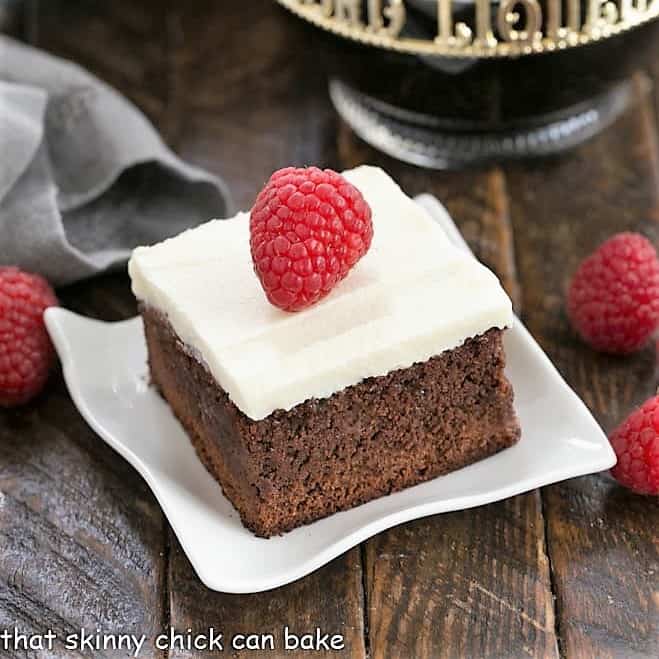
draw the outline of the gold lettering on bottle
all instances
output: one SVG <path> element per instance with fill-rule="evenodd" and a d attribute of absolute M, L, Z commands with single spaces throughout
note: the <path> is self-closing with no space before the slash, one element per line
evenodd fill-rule
<path fill-rule="evenodd" d="M 438 22 L 437 29 L 437 35 L 435 39 L 435 42 L 441 45 L 450 45 L 453 34 L 452 1 L 453 0 L 437 0 L 437 18 Z"/>
<path fill-rule="evenodd" d="M 492 28 L 491 9 L 490 0 L 476 0 L 476 36 L 473 44 L 482 48 L 495 47 L 497 42 L 493 34 Z"/>
<path fill-rule="evenodd" d="M 437 0 L 437 35 L 435 38 L 435 43 L 441 46 L 449 48 L 461 48 L 472 44 L 473 40 L 473 36 L 471 28 L 463 22 L 453 23 L 453 19 L 452 0 Z M 497 44 L 492 34 L 493 44 L 491 41 L 489 45 Z"/>
<path fill-rule="evenodd" d="M 540 31 L 542 24 L 542 11 L 540 5 L 537 0 L 504 0 L 500 3 L 497 18 L 497 24 L 498 30 L 501 36 L 505 41 L 512 42 L 516 41 L 530 43 L 540 40 L 542 36 Z M 517 27 L 522 19 L 519 13 L 515 9 L 518 5 L 524 8 L 525 15 L 524 30 L 518 30 Z"/>
<path fill-rule="evenodd" d="M 334 0 L 320 0 L 320 2 L 317 0 L 301 0 L 302 4 L 309 5 L 315 5 L 323 17 L 329 18 L 332 15 L 334 7 Z"/>
<path fill-rule="evenodd" d="M 582 44 L 607 37 L 659 16 L 659 0 L 498 0 L 472 0 L 474 9 L 461 21 L 462 2 L 455 0 L 435 0 L 437 31 L 433 42 L 412 34 L 403 34 L 407 16 L 406 0 L 292 0 L 278 0 L 283 5 L 296 7 L 295 11 L 320 25 L 360 40 L 368 33 L 367 42 L 387 46 L 401 37 L 401 50 L 412 53 L 417 52 L 471 56 L 494 54 L 515 55 L 534 51 L 538 52 Z M 517 44 L 513 49 L 507 44 Z"/>
<path fill-rule="evenodd" d="M 382 10 L 382 0 L 368 0 L 368 26 L 369 31 L 376 33 L 380 32 L 384 25 Z"/>
<path fill-rule="evenodd" d="M 361 0 L 335 0 L 335 9 L 334 7 L 335 18 L 339 21 L 348 23 L 351 27 L 362 27 L 361 16 Z"/>
<path fill-rule="evenodd" d="M 580 6 L 580 0 L 567 0 L 567 25 L 563 25 L 563 4 L 562 0 L 547 0 L 547 10 L 546 35 L 551 39 L 561 42 L 565 40 L 574 40 L 580 28 L 581 13 Z"/>
<path fill-rule="evenodd" d="M 388 36 L 395 38 L 399 35 L 405 24 L 406 18 L 406 9 L 403 0 L 388 0 L 388 5 L 384 10 L 385 15 L 389 21 L 388 25 L 384 28 Z"/>
<path fill-rule="evenodd" d="M 609 0 L 589 0 L 586 13 L 586 20 L 584 24 L 584 29 L 589 33 L 600 33 L 618 21 L 619 13 L 617 5 Z"/>
<path fill-rule="evenodd" d="M 367 29 L 371 32 L 395 38 L 399 35 L 405 23 L 406 17 L 406 9 L 403 0 L 384 0 L 387 3 L 383 10 L 382 4 L 382 0 L 368 0 L 368 20 Z M 388 18 L 388 22 L 385 24 L 384 18 Z"/>
<path fill-rule="evenodd" d="M 568 26 L 571 31 L 575 33 L 579 32 L 581 25 L 581 4 L 580 0 L 568 0 Z"/>
<path fill-rule="evenodd" d="M 648 5 L 647 0 L 621 0 L 620 5 L 620 16 L 622 20 L 633 20 L 639 18 L 648 11 Z"/>

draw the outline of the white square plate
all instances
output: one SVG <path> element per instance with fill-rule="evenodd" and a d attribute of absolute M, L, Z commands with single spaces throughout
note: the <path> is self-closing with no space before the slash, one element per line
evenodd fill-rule
<path fill-rule="evenodd" d="M 280 586 L 306 575 L 370 536 L 403 522 L 428 515 L 482 505 L 561 480 L 610 468 L 616 461 L 608 440 L 580 399 L 571 390 L 520 321 L 506 334 L 507 372 L 515 390 L 515 406 L 521 422 L 522 438 L 517 445 L 471 466 L 270 539 L 259 539 L 241 525 L 239 516 L 197 458 L 188 438 L 164 401 L 148 384 L 145 346 L 140 318 L 110 324 L 79 316 L 63 309 L 53 308 L 46 311 L 46 323 L 62 363 L 65 380 L 75 404 L 90 426 L 141 473 L 154 493 L 200 579 L 211 589 L 234 593 L 258 592 Z M 435 198 L 425 195 L 417 199 L 445 229 L 453 241 L 466 247 L 453 222 Z"/>

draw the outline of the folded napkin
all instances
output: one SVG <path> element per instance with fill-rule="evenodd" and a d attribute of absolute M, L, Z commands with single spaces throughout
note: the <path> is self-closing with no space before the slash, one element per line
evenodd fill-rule
<path fill-rule="evenodd" d="M 123 264 L 134 246 L 158 241 L 207 219 L 226 216 L 231 210 L 228 192 L 222 180 L 181 160 L 166 146 L 144 115 L 122 95 L 76 65 L 0 35 L 0 265 L 13 264 L 42 274 L 56 285 L 69 283 Z"/>

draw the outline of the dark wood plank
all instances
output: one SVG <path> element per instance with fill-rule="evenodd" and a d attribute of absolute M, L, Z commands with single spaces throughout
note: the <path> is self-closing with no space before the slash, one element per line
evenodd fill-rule
<path fill-rule="evenodd" d="M 63 0 L 28 0 L 38 8 L 38 21 L 33 31 L 36 45 L 64 58 L 72 60 L 117 89 L 134 102 L 163 131 L 166 140 L 168 103 L 171 80 L 169 75 L 170 65 L 167 55 L 169 43 L 176 28 L 167 22 L 167 13 L 163 10 L 169 2 L 133 2 L 129 0 L 115 0 L 109 3 L 99 3 L 92 0 L 77 0 L 70 2 Z"/>
<path fill-rule="evenodd" d="M 90 633 L 99 628 L 105 633 L 155 634 L 163 625 L 162 585 L 165 578 L 162 557 L 164 530 L 161 512 L 149 490 L 134 470 L 103 443 L 85 423 L 73 406 L 60 378 L 54 378 L 46 390 L 31 406 L 0 413 L 0 548 L 0 629 L 18 627 L 22 632 L 45 633 L 50 627 L 60 639 L 85 627 Z M 145 649 L 144 657 L 156 656 L 155 652 Z"/>
<path fill-rule="evenodd" d="M 0 33 L 9 35 L 15 38 L 22 39 L 26 38 L 28 17 L 25 5 L 14 0 L 7 0 L 0 4 Z"/>
<path fill-rule="evenodd" d="M 170 612 L 172 623 L 180 632 L 190 628 L 195 633 L 206 633 L 210 625 L 225 633 L 225 651 L 236 657 L 265 656 L 275 658 L 303 656 L 365 658 L 362 589 L 362 574 L 359 548 L 355 548 L 308 576 L 291 584 L 268 592 L 249 595 L 233 595 L 209 592 L 196 578 L 191 578 L 191 568 L 177 541 L 173 540 L 173 546 L 170 555 Z M 329 635 L 339 634 L 343 636 L 345 648 L 339 651 L 305 652 L 285 650 L 283 639 L 283 628 L 287 625 L 292 634 L 314 633 L 317 627 Z M 274 649 L 262 652 L 231 650 L 230 640 L 233 635 L 270 633 L 275 637 Z M 211 656 L 207 653 L 176 649 L 168 656 L 178 658 Z M 265 553 L 263 560 L 268 561 Z"/>
<path fill-rule="evenodd" d="M 327 101 L 323 80 L 313 71 L 313 62 L 299 54 L 308 50 L 312 33 L 272 3 L 264 0 L 247 3 L 217 3 L 210 0 L 189 6 L 180 3 L 173 7 L 166 21 L 177 26 L 178 41 L 169 45 L 168 59 L 173 63 L 169 119 L 171 142 L 183 156 L 224 177 L 233 192 L 237 207 L 249 208 L 260 188 L 275 169 L 292 164 L 333 165 L 335 116 Z M 263 594 L 242 596 L 213 593 L 200 584 L 172 534 L 169 573 L 171 624 L 180 629 L 206 630 L 209 626 L 220 627 L 227 635 L 254 632 L 274 633 L 277 637 L 277 651 L 266 656 L 298 656 L 298 652 L 283 652 L 280 634 L 285 624 L 298 633 L 311 632 L 317 626 L 327 633 L 344 635 L 346 649 L 331 656 L 364 657 L 364 642 L 360 551 L 356 548 L 300 582 Z M 173 657 L 194 655 L 176 650 Z"/>
<path fill-rule="evenodd" d="M 134 470 L 95 435 L 82 419 L 68 396 L 60 374 L 56 373 L 42 395 L 29 406 L 0 413 L 0 548 L 0 628 L 16 628 L 25 633 L 43 633 L 51 628 L 61 638 L 84 627 L 89 632 L 157 635 L 165 624 L 165 567 L 163 558 L 166 534 L 164 519 L 154 497 Z M 121 76 L 137 75 L 133 82 L 134 96 L 156 115 L 157 105 L 140 87 L 149 81 L 136 71 L 148 69 L 149 56 L 143 58 L 137 43 L 149 44 L 144 31 L 138 40 L 139 29 L 150 30 L 151 25 L 140 24 L 130 3 L 115 3 L 116 14 L 92 18 L 91 4 L 58 2 L 39 3 L 30 0 L 23 5 L 23 36 L 54 53 L 75 58 L 103 76 L 128 84 Z M 65 307 L 112 321 L 134 314 L 135 307 L 126 278 L 112 275 L 57 291 Z M 148 642 L 139 656 L 151 657 L 161 655 Z M 55 645 L 55 656 L 74 656 L 60 645 Z M 94 656 L 118 656 L 110 650 Z M 126 22 L 134 21 L 133 31 L 126 30 Z M 122 35 L 133 34 L 128 44 Z"/>
<path fill-rule="evenodd" d="M 65 287 L 57 291 L 61 305 L 77 313 L 110 322 L 122 320 L 137 315 L 137 303 L 130 289 L 130 281 L 126 272 L 105 274 L 97 277 L 91 282 L 85 281 Z"/>
<path fill-rule="evenodd" d="M 365 543 L 365 579 L 370 652 L 373 657 L 400 657 L 423 656 L 444 657 L 467 656 L 482 657 L 557 656 L 553 603 L 541 504 L 538 491 L 490 506 L 423 519 L 385 532 Z M 391 173 L 409 194 L 431 192 L 444 202 L 479 257 L 497 272 L 518 307 L 520 300 L 505 179 L 500 169 L 458 174 L 431 172 L 407 166 L 374 152 L 343 127 L 340 131 L 341 166 L 352 166 L 363 162 L 376 163 Z"/>
<path fill-rule="evenodd" d="M 648 77 L 651 88 L 651 92 L 654 98 L 655 116 L 659 122 L 659 41 L 658 41 L 652 45 L 649 53 L 646 59 L 642 64 L 642 70 Z"/>
<path fill-rule="evenodd" d="M 348 656 L 364 656 L 364 613 L 370 628 L 368 642 L 372 656 L 413 656 L 426 650 L 434 655 L 556 656 L 556 644 L 541 501 L 536 492 L 480 509 L 422 520 L 371 539 L 364 549 L 365 575 L 356 548 L 305 580 L 255 597 L 212 594 L 199 583 L 173 537 L 167 572 L 170 597 L 164 598 L 163 521 L 153 498 L 132 469 L 96 439 L 72 407 L 59 380 L 54 380 L 46 394 L 27 409 L 0 416 L 0 439 L 10 452 L 0 459 L 0 533 L 9 558 L 0 564 L 0 627 L 16 621 L 27 630 L 94 624 L 106 630 L 154 633 L 171 622 L 177 629 L 221 627 L 227 632 L 275 631 L 287 622 L 303 632 L 316 626 L 346 635 Z M 248 207 L 262 182 L 280 165 L 313 163 L 341 168 L 369 160 L 387 168 L 411 194 L 430 190 L 442 198 L 479 254 L 500 276 L 540 340 L 607 427 L 650 392 L 655 359 L 650 351 L 624 363 L 589 354 L 570 334 L 561 308 L 566 271 L 615 225 L 640 228 L 657 238 L 656 136 L 647 128 L 653 117 L 649 102 L 612 132 L 565 160 L 457 176 L 423 172 L 372 153 L 337 123 L 313 61 L 298 55 L 309 48 L 313 33 L 265 0 L 243 3 L 117 3 L 41 2 L 38 44 L 86 65 L 135 100 L 184 156 L 225 177 L 233 189 L 238 207 Z M 552 562 L 558 595 L 562 646 L 568 656 L 657 655 L 651 632 L 657 628 L 651 588 L 656 561 L 651 542 L 657 508 L 595 476 L 548 489 L 545 499 Z M 125 276 L 112 276 L 62 292 L 66 306 L 111 320 L 135 312 Z M 361 577 L 369 598 L 364 612 Z"/>
<path fill-rule="evenodd" d="M 237 208 L 250 208 L 258 192 L 274 170 L 289 165 L 336 166 L 336 118 L 327 96 L 325 81 L 314 58 L 308 55 L 312 50 L 314 31 L 269 0 L 224 3 L 202 0 L 189 7 L 180 2 L 172 10 L 170 21 L 178 26 L 179 39 L 170 59 L 176 63 L 174 89 L 169 102 L 176 108 L 177 116 L 171 124 L 179 126 L 172 141 L 183 156 L 222 176 L 229 183 Z M 217 34 L 221 25 L 221 39 Z"/>
<path fill-rule="evenodd" d="M 631 409 L 653 393 L 656 387 L 654 350 L 650 348 L 630 358 L 617 359 L 597 354 L 577 340 L 570 328 L 564 310 L 564 294 L 570 276 L 580 259 L 613 233 L 623 230 L 641 231 L 657 244 L 659 236 L 659 186 L 656 129 L 651 98 L 639 91 L 636 104 L 617 124 L 593 141 L 561 159 L 508 167 L 507 172 L 518 267 L 523 287 L 524 318 L 528 326 L 572 386 L 576 389 L 607 431 L 620 421 Z M 569 657 L 656 657 L 659 653 L 659 612 L 656 598 L 658 505 L 655 499 L 632 496 L 601 474 L 548 487 L 543 492 L 551 563 L 557 598 L 557 620 L 562 650 Z"/>
<path fill-rule="evenodd" d="M 557 651 L 548 561 L 545 553 L 543 520 L 539 495 L 535 492 L 484 507 L 437 516 L 403 525 L 380 535 L 366 543 L 366 579 L 371 653 L 373 657 L 522 657 L 556 657 Z"/>

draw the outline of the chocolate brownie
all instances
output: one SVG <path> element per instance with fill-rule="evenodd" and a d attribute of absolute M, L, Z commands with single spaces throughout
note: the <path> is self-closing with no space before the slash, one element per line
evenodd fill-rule
<path fill-rule="evenodd" d="M 144 304 L 142 308 L 151 377 L 186 430 L 201 460 L 240 514 L 244 525 L 260 536 L 269 537 L 373 499 L 437 477 L 491 455 L 514 444 L 521 435 L 512 404 L 513 392 L 504 375 L 505 358 L 501 330 L 493 328 L 424 362 L 377 377 L 369 377 L 326 398 L 306 400 L 287 411 L 279 409 L 260 420 L 252 420 L 235 406 L 199 357 L 180 340 L 164 314 Z"/>

